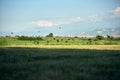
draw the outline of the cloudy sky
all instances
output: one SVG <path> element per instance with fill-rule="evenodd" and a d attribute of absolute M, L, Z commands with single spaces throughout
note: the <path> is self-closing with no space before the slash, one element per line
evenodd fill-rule
<path fill-rule="evenodd" d="M 27 35 L 34 35 L 33 31 L 34 32 L 40 32 L 37 34 L 41 35 L 45 35 L 51 32 L 55 34 L 56 35 L 65 35 L 78 34 L 82 32 L 89 31 L 96 29 L 107 28 L 120 28 L 120 0 L 0 0 L 0 34 L 8 33 L 13 32 L 17 34 L 19 34 L 18 33 L 22 35 L 24 33 Z"/>

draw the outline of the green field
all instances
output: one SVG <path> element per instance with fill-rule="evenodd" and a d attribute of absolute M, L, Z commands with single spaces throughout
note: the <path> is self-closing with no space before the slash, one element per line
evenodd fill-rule
<path fill-rule="evenodd" d="M 42 39 L 39 39 L 31 40 L 31 38 L 25 39 L 26 40 L 21 40 L 17 37 L 0 37 L 0 46 L 8 46 L 17 45 L 15 46 L 22 45 L 27 46 L 27 45 L 31 46 L 38 45 L 120 45 L 120 38 L 115 38 L 111 40 L 112 39 L 109 39 L 105 38 L 101 40 L 97 40 L 96 38 L 91 38 L 89 41 L 89 38 L 85 38 L 75 37 L 37 37 Z M 35 44 L 35 41 L 39 42 L 37 43 L 39 44 Z M 31 37 L 34 38 L 36 37 Z"/>
<path fill-rule="evenodd" d="M 45 37 L 41 39 L 43 40 L 36 40 L 39 41 L 39 44 L 34 44 L 34 40 L 19 40 L 15 37 L 0 37 L 0 80 L 119 80 L 120 78 L 120 43 L 119 39 L 107 40 L 109 39 L 97 40 L 97 41 L 93 38 L 91 44 L 87 44 L 88 40 L 89 39 L 83 38 L 71 38 L 63 37 L 65 38 L 60 37 L 55 39 L 51 38 L 47 38 Z M 62 38 L 63 40 L 60 39 Z M 55 40 L 60 40 L 58 41 Z"/>
<path fill-rule="evenodd" d="M 16 47 L 18 48 L 12 47 L 13 48 L 7 47 L 2 47 L 4 48 L 0 48 L 0 80 L 119 80 L 120 78 L 120 50 L 98 50 L 80 49 L 60 49 L 56 48 L 52 49 L 38 48 L 24 48 Z"/>

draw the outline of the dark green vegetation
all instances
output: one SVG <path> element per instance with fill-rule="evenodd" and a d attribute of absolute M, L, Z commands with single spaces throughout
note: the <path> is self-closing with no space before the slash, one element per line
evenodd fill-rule
<path fill-rule="evenodd" d="M 105 37 L 99 35 L 94 38 L 80 37 L 75 36 L 77 37 L 53 37 L 53 35 L 51 32 L 48 36 L 47 34 L 47 37 L 42 37 L 38 36 L 40 37 L 21 36 L 17 36 L 13 37 L 9 36 L 4 37 L 0 37 L 0 46 L 4 46 L 19 45 L 32 45 L 30 46 L 35 45 L 120 45 L 120 40 L 119 36 L 118 38 L 112 38 L 114 37 L 107 35 L 109 36 Z"/>
<path fill-rule="evenodd" d="M 50 34 L 46 35 L 46 37 L 53 37 L 53 33 L 48 33 Z"/>
<path fill-rule="evenodd" d="M 100 50 L 74 49 L 49 49 L 31 48 L 0 48 L 0 80 L 119 80 L 120 78 L 120 51 L 110 50 Z"/>

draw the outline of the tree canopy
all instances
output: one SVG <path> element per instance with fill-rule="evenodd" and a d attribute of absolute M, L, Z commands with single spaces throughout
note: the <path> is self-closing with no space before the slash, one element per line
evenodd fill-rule
<path fill-rule="evenodd" d="M 50 34 L 46 35 L 46 37 L 53 37 L 53 33 L 48 33 Z"/>

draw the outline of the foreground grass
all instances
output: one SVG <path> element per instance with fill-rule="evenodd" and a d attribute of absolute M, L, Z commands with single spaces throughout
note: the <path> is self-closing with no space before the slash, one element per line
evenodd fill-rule
<path fill-rule="evenodd" d="M 1 47 L 0 50 L 0 80 L 119 80 L 120 78 L 120 63 L 119 65 L 120 58 L 120 50 L 101 50 L 79 49 L 63 48 L 65 49 L 59 48 L 51 48 L 53 49 L 47 48 L 29 48 L 23 47 L 25 48 L 15 47 Z"/>

